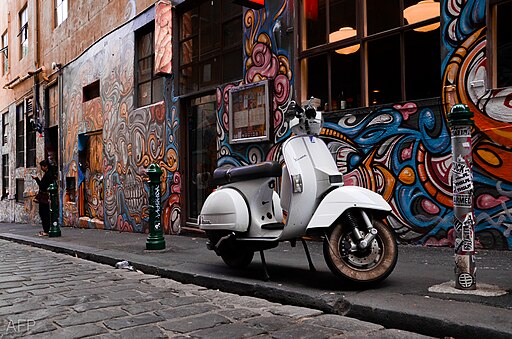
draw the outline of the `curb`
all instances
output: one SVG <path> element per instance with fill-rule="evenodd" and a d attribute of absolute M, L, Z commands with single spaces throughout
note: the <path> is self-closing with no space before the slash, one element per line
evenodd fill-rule
<path fill-rule="evenodd" d="M 465 314 L 471 311 L 468 303 L 445 300 L 432 300 L 432 303 L 446 303 L 446 313 L 427 316 L 421 313 L 422 309 L 418 302 L 424 303 L 426 299 L 421 297 L 401 296 L 397 295 L 375 296 L 375 302 L 371 304 L 356 295 L 333 300 L 312 297 L 305 294 L 262 285 L 258 283 L 247 283 L 170 269 L 163 268 L 127 258 L 122 252 L 99 250 L 106 253 L 96 253 L 97 249 L 85 246 L 71 245 L 44 239 L 35 240 L 31 237 L 18 235 L 10 233 L 0 233 L 0 239 L 14 242 L 76 257 L 98 263 L 115 267 L 116 262 L 128 259 L 131 265 L 141 272 L 175 280 L 187 284 L 193 284 L 230 293 L 261 298 L 274 302 L 315 309 L 322 311 L 327 314 L 335 314 L 379 324 L 387 328 L 393 328 L 433 336 L 442 337 L 451 336 L 459 338 L 474 337 L 510 338 L 511 334 L 508 328 L 495 323 L 486 324 L 483 320 L 470 322 L 464 315 L 459 316 L 455 310 Z M 483 306 L 478 304 L 471 307 L 476 308 L 488 307 L 494 312 L 501 310 L 494 307 Z M 395 304 L 400 305 L 400 309 L 393 307 L 387 298 L 395 298 Z M 502 310 L 506 323 L 511 311 Z"/>

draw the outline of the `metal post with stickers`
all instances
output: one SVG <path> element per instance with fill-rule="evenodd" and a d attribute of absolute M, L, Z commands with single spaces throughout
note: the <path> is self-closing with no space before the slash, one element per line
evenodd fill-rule
<path fill-rule="evenodd" d="M 472 290 L 476 289 L 476 280 L 475 276 L 476 268 L 474 255 L 475 253 L 475 236 L 474 229 L 475 219 L 473 209 L 473 193 L 472 150 L 471 127 L 475 124 L 472 119 L 474 115 L 465 104 L 458 104 L 453 106 L 448 115 L 448 120 L 451 131 L 452 159 L 452 180 L 453 194 L 454 216 L 453 222 L 455 235 L 455 288 L 462 290 Z"/>

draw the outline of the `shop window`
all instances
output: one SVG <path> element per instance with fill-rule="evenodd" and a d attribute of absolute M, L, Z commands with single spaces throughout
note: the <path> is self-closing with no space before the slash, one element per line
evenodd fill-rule
<path fill-rule="evenodd" d="M 8 125 L 9 127 L 8 118 L 8 112 L 2 114 L 2 145 L 6 145 L 8 141 Z"/>
<path fill-rule="evenodd" d="M 66 0 L 54 0 L 55 4 L 55 8 L 54 19 L 55 27 L 57 27 L 61 24 L 67 19 L 68 13 L 68 1 Z"/>
<path fill-rule="evenodd" d="M 136 31 L 135 35 L 136 43 L 135 55 L 136 57 L 136 97 L 137 107 L 140 107 L 152 104 L 163 100 L 164 90 L 163 82 L 164 78 L 161 76 L 155 75 L 154 68 L 154 22 L 151 23 Z"/>
<path fill-rule="evenodd" d="M 400 56 L 400 41 L 398 35 L 393 35 L 385 38 L 375 40 L 367 43 L 368 59 L 367 58 L 368 68 L 368 83 L 369 103 L 372 105 L 401 101 Z"/>
<path fill-rule="evenodd" d="M 8 52 L 8 35 L 7 31 L 2 35 L 1 40 L 2 45 L 0 50 L 2 59 L 2 67 L 1 65 L 2 71 L 2 75 L 3 75 L 7 74 L 9 69 Z"/>
<path fill-rule="evenodd" d="M 512 35 L 510 32 L 510 24 L 508 21 L 512 15 L 512 0 L 492 0 L 489 19 L 489 30 L 491 37 L 487 40 L 494 46 L 489 46 L 488 51 L 491 51 L 491 83 L 493 88 L 500 88 L 512 86 Z"/>
<path fill-rule="evenodd" d="M 16 168 L 24 167 L 24 158 L 25 154 L 24 149 L 24 102 L 16 106 Z"/>
<path fill-rule="evenodd" d="M 24 57 L 28 55 L 28 13 L 27 6 L 24 7 L 24 8 L 19 14 L 20 30 L 18 34 L 19 39 L 20 43 L 20 60 L 24 58 Z"/>
<path fill-rule="evenodd" d="M 20 203 L 24 202 L 24 179 L 17 178 L 16 181 L 16 196 L 15 198 L 16 202 Z"/>
<path fill-rule="evenodd" d="M 191 6 L 187 4 L 179 8 L 179 63 L 179 88 L 183 94 L 214 87 L 219 84 L 241 79 L 243 71 L 242 35 L 243 31 L 242 18 L 242 7 L 232 3 L 232 0 L 212 1 L 207 0 Z"/>
<path fill-rule="evenodd" d="M 36 167 L 36 140 L 35 121 L 33 109 L 33 102 L 32 98 L 28 98 L 25 100 L 26 116 L 27 116 L 26 123 L 26 167 Z"/>
<path fill-rule="evenodd" d="M 309 70 L 316 70 L 313 72 L 308 72 L 307 74 L 303 74 L 307 77 L 303 79 L 307 84 L 309 90 L 307 94 L 309 97 L 313 96 L 322 100 L 322 103 L 327 103 L 327 99 L 328 88 L 327 84 L 325 80 L 328 76 L 327 59 L 326 55 L 320 55 L 318 56 L 314 56 L 303 60 L 303 66 Z"/>
<path fill-rule="evenodd" d="M 2 193 L 1 198 L 4 199 L 8 197 L 9 191 L 9 158 L 8 154 L 4 154 L 3 156 L 2 154 Z"/>
<path fill-rule="evenodd" d="M 424 98 L 432 98 L 440 95 L 439 85 L 441 80 L 440 69 L 440 50 L 439 29 L 435 29 L 427 32 L 420 32 L 413 30 L 406 31 L 403 35 L 404 37 L 405 91 L 407 100 L 414 100 Z"/>
<path fill-rule="evenodd" d="M 370 106 L 440 96 L 440 56 L 440 46 L 439 19 L 440 3 L 432 0 L 422 1 L 422 8 L 413 7 L 419 2 L 412 0 L 392 0 L 384 2 L 375 0 L 304 0 L 301 9 L 302 35 L 300 56 L 302 68 L 302 100 L 312 95 L 321 98 L 325 108 L 332 110 Z M 430 14 L 422 17 L 410 16 L 411 13 Z M 323 62 L 314 62 L 315 58 L 323 59 Z M 324 92 L 318 95 L 319 88 Z"/>

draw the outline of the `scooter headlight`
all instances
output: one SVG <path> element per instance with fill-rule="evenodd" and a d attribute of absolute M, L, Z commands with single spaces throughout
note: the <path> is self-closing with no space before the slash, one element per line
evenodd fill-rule
<path fill-rule="evenodd" d="M 303 184 L 302 179 L 300 174 L 296 174 L 298 175 L 292 175 L 293 192 L 296 193 L 302 193 L 303 191 Z"/>

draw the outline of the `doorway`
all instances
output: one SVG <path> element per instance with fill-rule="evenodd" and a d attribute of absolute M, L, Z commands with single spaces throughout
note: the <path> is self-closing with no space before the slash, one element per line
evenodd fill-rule
<path fill-rule="evenodd" d="M 57 173 L 59 166 L 59 142 L 58 129 L 58 125 L 56 125 L 47 129 L 47 137 L 45 147 L 45 159 L 47 159 L 53 167 L 54 173 Z"/>
<path fill-rule="evenodd" d="M 104 221 L 103 186 L 103 144 L 102 131 L 90 133 L 79 135 L 79 177 L 80 185 L 79 189 L 80 201 L 79 212 L 80 210 L 80 217 L 87 217 L 91 219 L 97 219 L 100 221 Z"/>
<path fill-rule="evenodd" d="M 213 172 L 216 167 L 217 155 L 216 128 L 216 96 L 213 94 L 203 96 L 189 100 L 186 106 L 187 110 L 187 125 L 188 129 L 187 138 L 188 151 L 187 162 L 187 173 L 190 173 L 190 179 L 186 181 L 189 194 L 187 201 L 187 221 L 195 225 L 206 197 L 211 193 L 213 188 L 212 181 L 212 176 Z"/>

